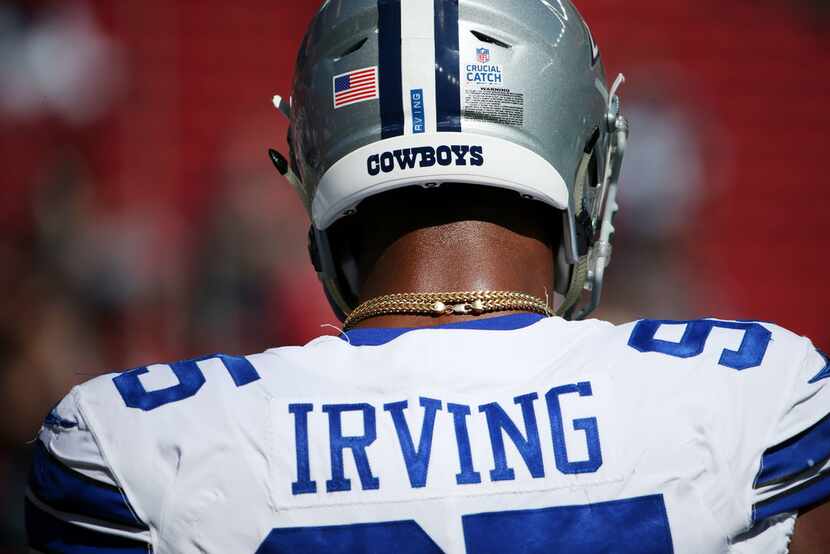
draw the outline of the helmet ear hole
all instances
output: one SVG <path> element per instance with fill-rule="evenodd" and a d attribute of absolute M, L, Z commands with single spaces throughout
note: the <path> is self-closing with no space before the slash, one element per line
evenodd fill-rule
<path fill-rule="evenodd" d="M 592 223 L 596 223 L 601 207 L 596 204 L 600 201 L 601 184 L 599 165 L 599 157 L 596 150 L 592 153 L 588 164 L 585 187 L 583 195 L 584 208 L 590 217 Z"/>
<path fill-rule="evenodd" d="M 583 161 L 577 176 L 577 180 L 582 179 L 582 182 L 576 183 L 574 190 L 576 192 L 581 192 L 581 198 L 575 198 L 575 206 L 576 216 L 579 217 L 583 211 L 590 215 L 592 220 L 595 218 L 594 199 L 596 195 L 596 190 L 599 185 L 599 150 L 598 145 L 600 137 L 600 132 L 597 127 L 587 142 L 583 151 L 584 155 Z"/>
<path fill-rule="evenodd" d="M 600 137 L 600 133 L 599 128 L 596 128 L 586 144 L 584 149 L 584 153 L 589 154 L 593 153 Z"/>
<path fill-rule="evenodd" d="M 579 209 L 585 212 L 595 230 L 602 208 L 600 204 L 603 201 L 602 196 L 602 186 L 601 170 L 602 158 L 601 145 L 599 145 L 597 140 L 592 140 L 592 147 L 589 154 L 582 192 L 581 206 L 578 206 L 578 211 L 577 216 L 580 216 Z"/>

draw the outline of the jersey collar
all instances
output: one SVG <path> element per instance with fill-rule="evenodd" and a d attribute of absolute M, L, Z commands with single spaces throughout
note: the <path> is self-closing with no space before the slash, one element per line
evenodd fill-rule
<path fill-rule="evenodd" d="M 426 329 L 455 329 L 501 331 L 512 331 L 531 326 L 545 317 L 538 314 L 523 313 L 495 317 L 484 319 L 480 319 L 421 328 L 359 328 L 351 330 L 340 336 L 353 346 L 377 346 L 385 344 L 408 332 Z"/>

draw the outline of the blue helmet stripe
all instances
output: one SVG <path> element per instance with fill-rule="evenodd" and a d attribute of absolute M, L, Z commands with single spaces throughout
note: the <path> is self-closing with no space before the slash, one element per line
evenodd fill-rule
<path fill-rule="evenodd" d="M 460 72 L 459 67 L 459 9 L 458 0 L 435 0 L 435 47 L 437 126 L 439 132 L 461 132 Z"/>
<path fill-rule="evenodd" d="M 383 139 L 404 135 L 404 109 L 402 87 L 401 6 L 400 0 L 378 0 L 379 84 L 381 127 L 381 135 Z"/>

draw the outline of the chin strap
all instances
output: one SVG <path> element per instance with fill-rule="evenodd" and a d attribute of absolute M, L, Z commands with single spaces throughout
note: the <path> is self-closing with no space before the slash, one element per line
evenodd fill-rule
<path fill-rule="evenodd" d="M 581 298 L 582 292 L 588 278 L 588 256 L 584 256 L 573 266 L 569 288 L 562 303 L 556 310 L 557 315 L 566 319 L 580 319 L 572 316 L 575 306 Z"/>

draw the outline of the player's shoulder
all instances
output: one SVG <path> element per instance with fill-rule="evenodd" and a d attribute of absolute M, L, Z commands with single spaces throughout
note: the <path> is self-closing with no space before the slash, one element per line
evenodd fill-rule
<path fill-rule="evenodd" d="M 672 391 L 672 399 L 681 396 L 692 405 L 704 406 L 708 410 L 718 406 L 718 413 L 729 412 L 728 418 L 747 429 L 752 426 L 761 436 L 789 413 L 800 413 L 791 427 L 798 428 L 814 423 L 826 413 L 821 409 L 807 409 L 808 399 L 823 395 L 830 376 L 830 363 L 825 355 L 808 339 L 779 325 L 762 321 L 732 320 L 712 317 L 688 321 L 643 319 L 615 327 L 602 343 L 618 345 L 609 349 L 614 354 L 608 365 L 615 370 L 624 370 L 631 378 Z"/>
<path fill-rule="evenodd" d="M 597 327 L 573 352 L 597 371 L 626 377 L 625 381 L 635 387 L 647 383 L 652 387 L 660 387 L 674 395 L 683 390 L 689 402 L 724 406 L 751 406 L 757 410 L 762 406 L 783 410 L 781 395 L 808 394 L 830 382 L 830 364 L 825 356 L 806 338 L 779 325 L 767 322 L 707 317 L 693 320 L 643 319 L 619 325 Z"/>
<path fill-rule="evenodd" d="M 248 355 L 211 354 L 170 362 L 152 363 L 122 371 L 103 374 L 76 387 L 71 394 L 73 404 L 81 410 L 92 428 L 108 431 L 129 428 L 134 437 L 137 430 L 147 429 L 154 436 L 190 433 L 194 427 L 201 429 L 230 425 L 233 421 L 257 416 L 271 398 L 304 389 L 308 383 L 308 368 L 315 368 L 322 359 L 329 365 L 336 361 L 331 349 L 345 348 L 348 344 L 334 336 L 321 337 L 307 345 L 275 348 Z"/>
<path fill-rule="evenodd" d="M 278 365 L 275 354 L 267 352 L 248 356 L 211 355 L 165 364 L 153 364 L 99 376 L 73 388 L 45 418 L 34 446 L 30 499 L 32 514 L 43 512 L 52 523 L 62 518 L 64 513 L 74 514 L 129 528 L 137 540 L 147 540 L 146 514 L 158 513 L 164 499 L 164 484 L 174 482 L 178 460 L 166 450 L 172 447 L 174 452 L 194 451 L 198 448 L 210 449 L 219 442 L 233 440 L 235 430 L 254 419 L 261 421 L 267 418 L 269 403 L 267 389 L 257 386 Z M 147 480 L 147 467 L 153 467 L 153 480 Z M 129 504 L 128 499 L 137 499 L 137 504 Z"/>
<path fill-rule="evenodd" d="M 208 440 L 217 433 L 223 433 L 235 422 L 265 410 L 268 402 L 268 392 L 258 384 L 278 365 L 273 354 L 261 353 L 248 356 L 214 354 L 168 363 L 149 364 L 124 371 L 104 374 L 75 387 L 46 418 L 40 434 L 46 444 L 58 437 L 65 442 L 94 440 L 101 452 L 110 454 L 110 466 L 120 467 L 117 457 L 126 465 L 132 464 L 131 458 L 121 453 L 151 448 L 153 444 Z M 63 429 L 86 429 L 87 434 L 59 432 Z"/>
<path fill-rule="evenodd" d="M 713 318 L 694 320 L 662 320 L 644 319 L 604 329 L 596 338 L 596 344 L 609 345 L 606 364 L 615 375 L 626 374 L 615 383 L 640 401 L 647 402 L 667 421 L 703 428 L 710 448 L 728 461 L 729 479 L 722 487 L 726 494 L 722 502 L 733 504 L 748 528 L 769 518 L 795 512 L 828 496 L 825 478 L 830 472 L 830 449 L 825 438 L 830 430 L 830 416 L 827 408 L 830 397 L 830 360 L 808 339 L 782 326 L 768 322 Z"/>
<path fill-rule="evenodd" d="M 690 320 L 642 319 L 607 328 L 603 339 L 644 355 L 648 358 L 663 360 L 686 360 L 711 363 L 738 371 L 773 365 L 780 369 L 797 366 L 815 349 L 809 339 L 775 323 L 763 321 L 728 319 L 712 317 Z"/>
<path fill-rule="evenodd" d="M 34 482 L 50 473 L 56 473 L 62 468 L 82 468 L 78 471 L 85 477 L 109 486 L 116 486 L 116 480 L 109 468 L 107 462 L 98 446 L 97 439 L 84 414 L 79 401 L 82 386 L 76 386 L 46 415 L 34 445 L 34 467 L 42 470 L 33 472 L 32 477 Z M 52 467 L 47 472 L 46 467 Z"/>
<path fill-rule="evenodd" d="M 148 364 L 123 371 L 104 374 L 79 386 L 73 392 L 78 402 L 90 411 L 106 410 L 111 414 L 116 413 L 174 411 L 183 406 L 200 406 L 208 397 L 212 403 L 220 400 L 231 401 L 237 391 L 252 388 L 279 369 L 277 349 L 256 354 L 240 356 L 217 353 L 177 361 Z M 195 399 L 193 403 L 182 403 L 188 399 Z"/>
<path fill-rule="evenodd" d="M 81 387 L 76 387 L 49 412 L 32 447 L 32 459 L 25 504 L 27 534 L 32 548 L 42 552 L 63 551 L 86 548 L 93 549 L 105 547 L 127 551 L 147 551 L 151 540 L 150 528 L 140 509 L 130 501 L 120 479 L 100 445 L 97 435 L 90 425 L 80 401 Z"/>
<path fill-rule="evenodd" d="M 618 324 L 613 324 L 612 327 L 621 334 L 631 334 L 636 330 L 642 331 L 647 330 L 658 330 L 662 327 L 669 327 L 680 328 L 685 332 L 690 326 L 697 332 L 706 334 L 716 329 L 731 330 L 742 332 L 760 330 L 765 330 L 779 340 L 800 342 L 804 340 L 803 336 L 774 322 L 761 320 L 741 319 L 735 319 L 713 316 L 707 316 L 693 319 L 650 318 L 646 317 Z"/>

